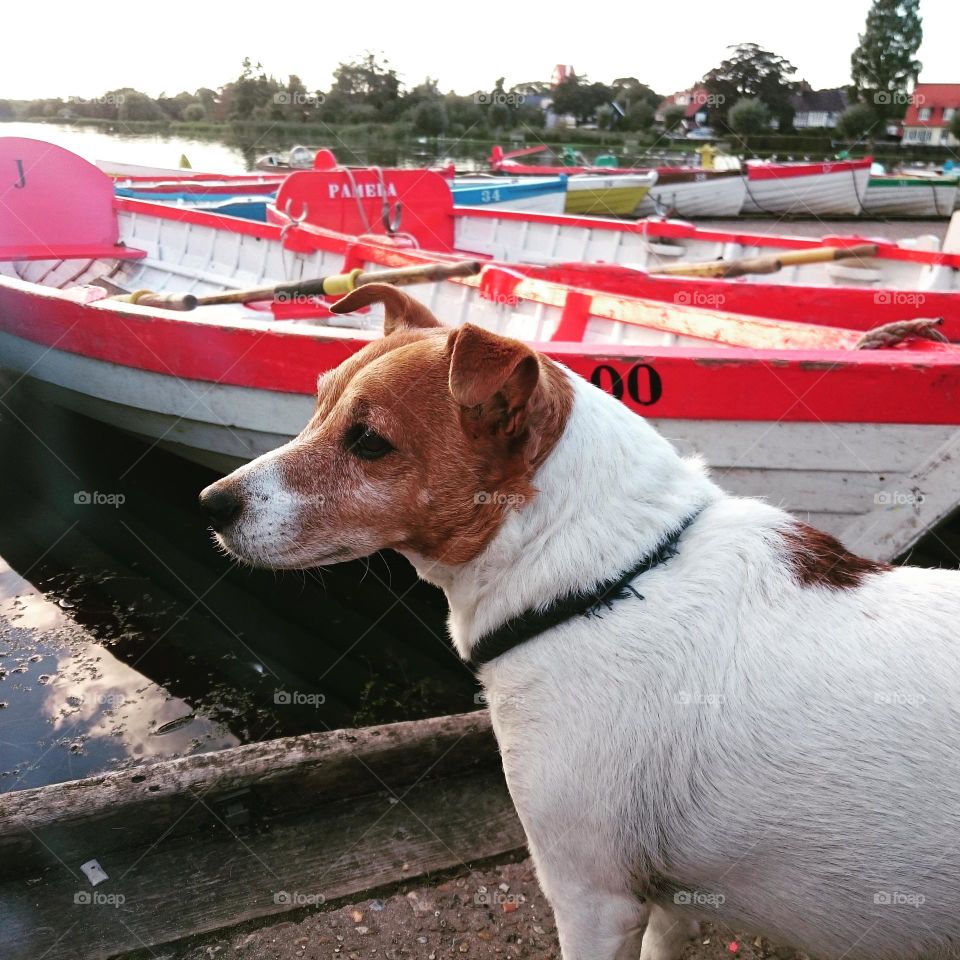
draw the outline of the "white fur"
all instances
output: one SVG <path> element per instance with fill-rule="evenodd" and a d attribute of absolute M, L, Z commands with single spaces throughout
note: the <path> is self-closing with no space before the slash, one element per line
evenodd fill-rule
<path fill-rule="evenodd" d="M 683 459 L 644 420 L 573 375 L 574 405 L 563 436 L 534 478 L 538 496 L 511 514 L 480 557 L 454 568 L 411 556 L 422 576 L 442 586 L 449 599 L 452 640 L 465 658 L 481 635 L 525 609 L 606 580 L 630 567 L 696 510 L 703 510 L 680 540 L 678 555 L 633 582 L 642 598 L 627 598 L 595 617 L 570 620 L 500 657 L 482 671 L 509 787 L 527 834 L 543 887 L 555 910 L 565 960 L 676 960 L 699 917 L 717 920 L 721 930 L 750 929 L 824 957 L 881 960 L 960 956 L 960 873 L 956 866 L 960 833 L 960 573 L 906 569 L 871 575 L 861 587 L 835 590 L 801 585 L 788 559 L 789 515 L 764 503 L 727 496 L 706 477 L 699 463 Z M 251 505 L 229 545 L 258 561 L 284 565 L 316 543 L 351 544 L 351 556 L 375 549 L 366 531 L 303 530 L 302 505 L 284 489 L 276 459 L 284 447 L 234 474 Z"/>
<path fill-rule="evenodd" d="M 280 463 L 283 456 L 295 448 L 296 441 L 292 441 L 251 461 L 231 474 L 231 480 L 248 506 L 244 511 L 242 523 L 238 524 L 228 537 L 218 533 L 217 540 L 226 549 L 252 563 L 279 567 L 296 565 L 299 552 L 298 541 L 302 533 L 301 518 L 307 505 L 307 499 L 284 485 Z"/>
<path fill-rule="evenodd" d="M 483 675 L 510 790 L 525 828 L 543 887 L 556 912 L 564 960 L 610 960 L 636 956 L 638 931 L 652 909 L 641 952 L 644 960 L 676 959 L 696 918 L 714 919 L 725 929 L 752 929 L 826 958 L 960 957 L 960 873 L 956 865 L 960 825 L 960 573 L 905 568 L 872 576 L 858 589 L 802 586 L 789 565 L 783 532 L 792 522 L 785 513 L 760 502 L 727 497 L 640 418 L 574 376 L 575 403 L 565 434 L 534 480 L 540 495 L 510 518 L 478 559 L 455 569 L 417 561 L 421 574 L 446 589 L 454 643 L 465 657 L 481 635 L 523 609 L 615 575 L 632 564 L 697 507 L 706 508 L 681 539 L 678 556 L 634 581 L 643 599 L 625 599 L 598 618 L 577 618 L 525 643 L 484 668 Z"/>

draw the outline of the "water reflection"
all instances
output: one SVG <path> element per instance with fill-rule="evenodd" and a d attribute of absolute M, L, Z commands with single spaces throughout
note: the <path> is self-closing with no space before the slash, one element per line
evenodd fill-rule
<path fill-rule="evenodd" d="M 76 625 L 57 604 L 47 599 L 0 558 L 0 700 L 4 705 L 0 718 L 0 790 L 21 789 L 53 781 L 73 779 L 106 769 L 121 768 L 135 761 L 225 748 L 240 742 L 223 725 L 193 713 L 191 706 L 120 660 Z M 185 716 L 191 721 L 158 737 L 159 728 Z"/>
<path fill-rule="evenodd" d="M 101 160 L 174 168 L 179 166 L 181 156 L 186 156 L 194 170 L 228 173 L 238 173 L 254 169 L 257 158 L 269 153 L 286 152 L 298 142 L 294 134 L 238 124 L 211 131 L 209 136 L 184 136 L 163 132 L 133 133 L 119 125 L 112 127 L 75 126 L 66 124 L 0 122 L 0 136 L 30 137 L 55 143 L 93 162 Z M 366 130 L 348 132 L 331 129 L 321 142 L 312 142 L 308 133 L 301 134 L 300 141 L 313 148 L 324 146 L 331 148 L 341 163 L 353 165 L 424 166 L 454 162 L 461 169 L 483 169 L 489 150 L 489 143 L 457 139 L 430 140 L 416 137 L 404 142 L 386 140 Z"/>
<path fill-rule="evenodd" d="M 409 564 L 394 555 L 330 568 L 322 574 L 279 574 L 233 567 L 212 548 L 195 497 L 216 475 L 127 435 L 45 404 L 26 381 L 5 395 L 0 411 L 0 456 L 3 497 L 0 503 L 0 598 L 0 667 L 9 672 L 0 687 L 0 761 L 0 790 L 63 780 L 157 756 L 169 756 L 300 733 L 465 711 L 475 708 L 476 684 L 445 636 L 445 603 L 438 591 L 419 582 Z M 76 495 L 79 489 L 122 495 L 122 506 L 98 505 Z"/>

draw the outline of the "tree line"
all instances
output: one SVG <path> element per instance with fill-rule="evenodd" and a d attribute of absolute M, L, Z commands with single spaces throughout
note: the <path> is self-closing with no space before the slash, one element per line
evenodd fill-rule
<path fill-rule="evenodd" d="M 502 77 L 489 89 L 466 95 L 442 91 L 431 77 L 407 89 L 390 63 L 372 53 L 338 64 L 328 90 L 310 90 L 296 74 L 284 81 L 266 73 L 262 65 L 245 57 L 239 76 L 220 87 L 153 97 L 131 88 L 118 88 L 94 99 L 71 98 L 13 102 L 0 100 L 0 119 L 63 119 L 86 118 L 123 122 L 136 121 L 234 123 L 241 122 L 408 123 L 415 132 L 428 136 L 482 134 L 508 129 L 542 128 L 546 121 L 546 103 L 555 115 L 574 117 L 579 124 L 592 123 L 603 129 L 638 131 L 678 127 L 687 112 L 683 104 L 660 109 L 665 97 L 635 77 L 622 77 L 605 84 L 572 73 L 556 86 L 541 80 L 506 86 Z M 850 106 L 841 119 L 841 133 L 852 138 L 883 131 L 890 120 L 903 116 L 922 64 L 915 57 L 923 36 L 918 0 L 874 0 L 851 60 Z M 751 42 L 731 46 L 732 53 L 700 79 L 693 92 L 709 123 L 720 131 L 754 135 L 774 127 L 783 134 L 792 130 L 794 95 L 811 89 L 788 60 Z"/>

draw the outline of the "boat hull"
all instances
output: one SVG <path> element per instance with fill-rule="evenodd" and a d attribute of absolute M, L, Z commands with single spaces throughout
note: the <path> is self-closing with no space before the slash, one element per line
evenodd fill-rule
<path fill-rule="evenodd" d="M 869 166 L 837 164 L 838 169 L 833 169 L 834 165 L 822 164 L 817 172 L 806 174 L 796 168 L 748 168 L 746 183 L 747 190 L 742 209 L 742 214 L 772 214 L 797 217 L 816 216 L 858 216 L 863 212 L 862 200 L 865 195 L 869 178 Z"/>
<path fill-rule="evenodd" d="M 478 207 L 484 209 L 501 209 L 543 213 L 562 213 L 565 207 L 567 190 L 567 177 L 533 178 L 487 178 L 457 178 L 453 181 L 452 190 L 453 201 L 456 206 Z"/>
<path fill-rule="evenodd" d="M 960 460 L 954 411 L 960 408 L 960 364 L 925 354 L 739 350 L 713 346 L 705 339 L 715 327 L 729 337 L 737 319 L 674 305 L 669 308 L 571 289 L 557 300 L 552 286 L 523 280 L 506 297 L 473 281 L 430 285 L 417 293 L 448 324 L 470 321 L 531 342 L 654 422 L 684 452 L 699 452 L 731 493 L 766 496 L 845 539 L 851 547 L 883 560 L 899 555 L 958 505 L 960 487 L 951 465 Z M 316 378 L 380 335 L 378 316 L 348 317 L 365 329 L 334 328 L 263 318 L 237 307 L 209 308 L 187 315 L 106 301 L 76 303 L 68 293 L 0 276 L 0 365 L 28 378 L 52 400 L 224 472 L 294 437 L 311 416 Z M 321 276 L 345 265 L 369 268 L 397 265 L 415 254 L 382 252 L 299 231 L 295 252 L 281 247 L 278 228 L 138 204 L 122 200 L 122 238 L 147 250 L 146 259 L 127 265 L 126 283 L 163 290 L 191 286 L 198 294 L 290 276 Z M 577 338 L 570 336 L 575 307 L 584 310 Z M 673 333 L 656 329 L 661 317 L 673 324 Z M 676 333 L 682 315 L 691 336 Z M 351 249 L 362 258 L 345 264 Z M 50 264 L 35 267 L 48 275 Z"/>
<path fill-rule="evenodd" d="M 735 217 L 740 214 L 746 195 L 746 183 L 742 176 L 726 176 L 679 182 L 657 182 L 640 205 L 639 212 L 642 216 L 654 215 L 659 211 L 666 211 L 667 215 L 685 218 L 714 218 Z"/>
<path fill-rule="evenodd" d="M 850 547 L 889 560 L 905 550 L 941 517 L 942 503 L 925 503 L 923 477 L 956 437 L 953 425 L 789 422 L 785 421 L 661 418 L 650 418 L 682 453 L 703 457 L 720 485 L 736 495 L 765 497 L 809 522 L 844 539 Z M 208 467 L 225 473 L 294 437 L 309 420 L 315 405 L 313 395 L 190 380 L 85 357 L 0 333 L 0 363 L 27 379 L 44 399 L 133 434 Z"/>
<path fill-rule="evenodd" d="M 931 179 L 909 178 L 872 178 L 869 183 L 863 202 L 865 212 L 871 216 L 929 218 L 951 217 L 958 198 L 958 181 L 940 182 Z"/>
<path fill-rule="evenodd" d="M 607 177 L 591 175 L 572 175 L 568 181 L 565 209 L 565 213 L 607 216 L 633 216 L 655 182 L 655 175 L 641 175 L 623 174 Z"/>

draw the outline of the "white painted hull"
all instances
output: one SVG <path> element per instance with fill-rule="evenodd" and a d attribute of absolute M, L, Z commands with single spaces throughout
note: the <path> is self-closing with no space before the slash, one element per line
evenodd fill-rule
<path fill-rule="evenodd" d="M 858 216 L 862 213 L 861 201 L 865 194 L 869 177 L 869 169 L 848 170 L 810 175 L 756 180 L 747 178 L 747 188 L 742 210 L 743 214 L 765 213 L 795 216 Z"/>
<path fill-rule="evenodd" d="M 746 195 L 746 185 L 743 177 L 728 177 L 710 178 L 700 181 L 685 183 L 668 184 L 657 183 L 642 202 L 639 210 L 640 216 L 652 216 L 660 209 L 667 209 L 668 215 L 684 218 L 694 218 L 734 217 L 739 215 Z"/>
<path fill-rule="evenodd" d="M 459 177 L 454 180 L 453 197 L 455 206 L 463 206 L 551 214 L 563 213 L 566 201 L 567 185 L 565 178 L 557 177 L 536 178 L 532 177 Z"/>
<path fill-rule="evenodd" d="M 494 209 L 513 210 L 537 213 L 554 214 L 563 213 L 566 200 L 566 190 L 538 196 L 519 199 L 509 199 L 484 205 L 484 209 Z"/>
<path fill-rule="evenodd" d="M 873 185 L 868 186 L 864 201 L 864 208 L 869 215 L 876 216 L 903 217 L 951 217 L 958 198 L 958 188 L 956 184 L 939 184 L 932 182 L 921 186 Z"/>
<path fill-rule="evenodd" d="M 724 241 L 707 237 L 663 239 L 657 235 L 657 221 L 651 221 L 648 230 L 644 220 L 629 230 L 612 229 L 607 221 L 578 217 L 579 223 L 569 225 L 490 218 L 471 217 L 467 214 L 456 219 L 454 246 L 463 252 L 485 255 L 502 260 L 538 264 L 580 262 L 617 264 L 642 270 L 683 262 L 694 262 L 767 256 L 779 250 L 774 237 L 763 245 L 731 239 Z M 815 286 L 856 286 L 925 291 L 960 291 L 960 271 L 941 265 L 932 266 L 905 259 L 877 259 L 862 267 L 833 262 L 786 266 L 775 274 L 777 284 Z M 739 284 L 770 283 L 770 275 L 752 274 L 737 280 Z M 935 249 L 936 238 L 932 238 L 927 249 Z"/>
<path fill-rule="evenodd" d="M 852 548 L 881 559 L 891 559 L 905 550 L 954 505 L 955 489 L 938 492 L 928 476 L 957 435 L 954 426 L 811 423 L 671 419 L 650 421 L 684 453 L 703 455 L 719 484 L 734 494 L 761 497 L 840 537 Z M 310 396 L 195 381 L 139 370 L 44 347 L 8 334 L 0 334 L 0 357 L 7 368 L 25 375 L 44 397 L 74 411 L 135 434 L 206 466 L 225 472 L 287 441 L 301 430 L 312 414 L 314 402 Z"/>

